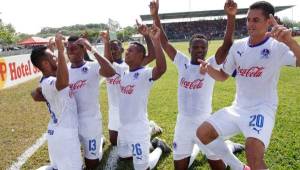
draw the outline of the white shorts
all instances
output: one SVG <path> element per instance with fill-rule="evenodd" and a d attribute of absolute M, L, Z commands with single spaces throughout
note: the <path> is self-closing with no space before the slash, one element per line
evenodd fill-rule
<path fill-rule="evenodd" d="M 227 107 L 218 111 L 211 116 L 207 121 L 214 126 L 217 132 L 220 136 L 231 136 L 242 132 L 245 138 L 252 137 L 258 139 L 265 144 L 265 150 L 268 147 L 270 140 L 275 121 L 273 116 L 275 112 L 272 108 L 265 106 L 261 106 L 250 110 L 242 109 L 232 106 L 231 107 Z"/>
<path fill-rule="evenodd" d="M 109 117 L 108 128 L 109 130 L 118 131 L 120 124 L 119 114 L 117 110 L 116 112 L 115 109 L 109 109 Z"/>
<path fill-rule="evenodd" d="M 203 146 L 198 145 L 196 133 L 198 127 L 206 120 L 212 115 L 208 114 L 204 114 L 200 117 L 196 119 L 194 117 L 192 118 L 179 114 L 177 118 L 173 143 L 173 159 L 176 160 L 181 160 L 191 156 L 193 149 L 194 145 L 197 144 L 202 153 L 205 154 L 208 159 L 214 160 L 218 160 L 218 158 L 212 152 L 207 149 L 204 149 Z"/>
<path fill-rule="evenodd" d="M 78 130 L 76 129 L 70 129 L 58 127 L 50 127 L 49 125 L 48 130 L 47 138 L 48 142 L 48 149 L 51 162 L 51 164 L 55 167 L 60 170 L 81 170 L 82 168 L 82 161 L 81 157 L 80 144 L 78 136 Z"/>
<path fill-rule="evenodd" d="M 79 120 L 79 138 L 81 143 L 83 147 L 84 153 L 84 157 L 88 159 L 94 160 L 95 159 L 102 159 L 103 152 L 102 147 L 103 142 L 102 131 L 102 120 L 100 119 L 90 118 L 87 118 Z"/>
<path fill-rule="evenodd" d="M 143 134 L 132 135 L 128 135 L 125 130 L 120 129 L 119 133 L 118 134 L 118 139 L 117 148 L 119 157 L 124 158 L 133 157 L 133 161 L 134 169 L 139 170 L 144 170 L 148 168 L 149 168 L 149 154 L 150 142 L 149 127 L 147 128 L 142 128 L 145 130 L 139 129 L 143 131 L 139 131 L 142 132 L 147 132 Z"/>

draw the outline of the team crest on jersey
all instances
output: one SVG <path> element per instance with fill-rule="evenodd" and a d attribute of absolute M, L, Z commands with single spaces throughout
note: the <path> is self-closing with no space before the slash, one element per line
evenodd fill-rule
<path fill-rule="evenodd" d="M 133 75 L 134 79 L 137 79 L 139 76 L 139 72 L 137 72 Z"/>
<path fill-rule="evenodd" d="M 81 71 L 84 73 L 87 73 L 88 71 L 88 67 L 83 67 Z"/>
<path fill-rule="evenodd" d="M 268 59 L 270 54 L 270 50 L 268 49 L 263 49 L 261 52 L 261 59 Z"/>

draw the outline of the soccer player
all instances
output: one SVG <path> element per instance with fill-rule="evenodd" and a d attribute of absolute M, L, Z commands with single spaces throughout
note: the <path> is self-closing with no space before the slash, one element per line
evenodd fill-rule
<path fill-rule="evenodd" d="M 67 53 L 70 60 L 71 64 L 68 69 L 70 74 L 70 89 L 74 92 L 78 110 L 79 130 L 79 137 L 84 149 L 85 164 L 87 169 L 95 169 L 99 163 L 99 159 L 101 160 L 103 152 L 102 149 L 103 140 L 102 135 L 102 119 L 100 111 L 99 96 L 99 84 L 101 76 L 106 77 L 110 77 L 115 75 L 115 71 L 112 66 L 107 59 L 103 58 L 90 44 L 87 39 L 81 38 L 74 36 L 70 36 L 68 40 L 67 49 Z M 96 58 L 97 62 L 89 62 L 84 60 L 85 49 L 91 51 Z"/>
<path fill-rule="evenodd" d="M 192 164 L 200 150 L 197 145 L 197 139 L 195 134 L 198 126 L 211 116 L 212 108 L 212 99 L 214 83 L 214 79 L 207 74 L 199 74 L 199 63 L 196 59 L 200 59 L 204 60 L 206 56 L 208 47 L 208 40 L 204 35 L 198 34 L 192 36 L 189 43 L 189 51 L 191 55 L 191 59 L 173 47 L 169 42 L 163 30 L 161 36 L 162 47 L 176 66 L 179 72 L 178 83 L 178 108 L 179 112 L 175 129 L 173 148 L 174 166 L 176 170 L 188 169 Z M 226 32 L 222 46 L 218 48 L 217 52 L 215 57 L 211 57 L 206 61 L 217 67 L 224 61 L 231 45 L 233 41 L 233 37 L 235 21 L 235 15 L 237 11 L 237 4 L 233 1 L 230 0 L 225 3 L 224 9 L 227 15 L 227 27 Z M 225 169 L 226 167 L 223 161 L 210 152 L 206 151 L 202 148 L 206 155 L 209 163 L 212 169 Z M 162 29 L 158 13 L 159 4 L 157 0 L 150 3 L 150 12 L 156 25 L 157 25 Z M 233 152 L 235 148 L 242 149 L 240 145 L 227 141 Z"/>
<path fill-rule="evenodd" d="M 120 125 L 119 114 L 123 114 L 119 112 L 119 101 L 121 92 L 120 87 L 120 75 L 124 72 L 128 71 L 129 69 L 128 65 L 123 61 L 122 56 L 124 49 L 121 42 L 117 40 L 109 40 L 109 31 L 105 32 L 101 32 L 100 34 L 104 43 L 104 55 L 112 64 L 116 72 L 116 74 L 112 77 L 107 78 L 106 80 L 108 99 L 109 109 L 108 114 L 109 112 L 109 121 L 108 125 L 110 141 L 112 145 L 117 145 L 118 129 Z M 138 30 L 145 38 L 148 49 L 148 55 L 145 56 L 142 63 L 143 66 L 146 65 L 153 60 L 153 53 L 154 49 L 150 38 L 146 30 L 148 29 L 143 25 L 138 24 Z M 162 130 L 154 121 L 150 121 L 150 132 L 152 135 L 163 132 Z"/>
<path fill-rule="evenodd" d="M 264 161 L 264 154 L 268 147 L 275 121 L 275 116 L 278 104 L 277 85 L 281 66 L 300 66 L 300 45 L 291 37 L 291 30 L 277 23 L 273 16 L 274 14 L 274 8 L 270 3 L 263 1 L 252 3 L 248 11 L 247 18 L 247 26 L 249 37 L 244 38 L 235 42 L 232 46 L 226 61 L 221 69 L 216 69 L 211 65 L 201 60 L 202 65 L 201 70 L 206 71 L 215 79 L 219 81 L 226 81 L 233 70 L 237 69 L 236 82 L 237 89 L 235 99 L 232 105 L 218 111 L 198 128 L 197 132 L 197 136 L 204 145 L 218 155 L 234 169 L 243 169 L 239 164 L 232 163 L 231 154 L 226 147 L 222 138 L 224 136 L 241 133 L 245 136 L 247 162 L 251 169 L 255 170 L 260 169 L 268 169 Z M 267 31 L 272 26 L 271 32 Z"/>
<path fill-rule="evenodd" d="M 46 101 L 51 118 L 48 125 L 47 137 L 48 143 L 48 147 L 51 163 L 54 167 L 60 170 L 82 170 L 82 163 L 80 151 L 80 144 L 78 136 L 78 119 L 76 103 L 74 95 L 69 86 L 69 75 L 64 55 L 64 51 L 63 38 L 61 34 L 57 33 L 55 38 L 56 46 L 58 50 L 58 57 L 57 61 L 52 51 L 46 47 L 39 47 L 33 50 L 31 54 L 31 61 L 33 65 L 40 69 L 43 75 L 40 84 L 42 94 L 46 100 Z"/>
<path fill-rule="evenodd" d="M 121 76 L 120 86 L 121 90 L 119 109 L 123 113 L 119 115 L 120 117 L 120 127 L 118 133 L 118 155 L 122 158 L 134 157 L 133 158 L 134 169 L 140 170 L 153 169 L 156 165 L 163 151 L 164 152 L 170 152 L 170 148 L 162 141 L 155 138 L 152 142 L 155 148 L 154 151 L 149 154 L 150 141 L 149 128 L 149 121 L 147 117 L 147 104 L 149 93 L 154 81 L 160 78 L 166 70 L 166 63 L 163 52 L 161 48 L 160 37 L 160 29 L 154 25 L 151 29 L 148 29 L 150 37 L 153 43 L 156 60 L 156 66 L 152 68 L 143 67 L 142 65 L 146 52 L 145 47 L 141 44 L 137 42 L 131 43 L 125 53 L 125 61 L 129 67 L 129 71 L 123 72 Z"/>

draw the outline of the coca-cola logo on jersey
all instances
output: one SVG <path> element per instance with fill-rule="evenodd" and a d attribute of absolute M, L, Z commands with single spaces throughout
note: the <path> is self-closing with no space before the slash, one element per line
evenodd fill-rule
<path fill-rule="evenodd" d="M 69 85 L 69 86 L 72 91 L 77 90 L 84 87 L 87 83 L 87 80 L 80 80 L 74 83 Z"/>
<path fill-rule="evenodd" d="M 126 86 L 121 86 L 121 93 L 126 94 L 132 94 L 134 90 L 135 85 L 128 85 Z"/>
<path fill-rule="evenodd" d="M 205 79 L 197 79 L 193 81 L 186 81 L 185 78 L 182 78 L 180 82 L 180 86 L 181 86 L 187 89 L 198 89 L 202 88 L 203 84 L 203 80 Z"/>
<path fill-rule="evenodd" d="M 240 65 L 237 70 L 238 70 L 238 74 L 241 76 L 246 77 L 261 77 L 264 69 L 264 67 L 254 66 L 250 68 L 246 69 L 240 68 Z"/>
<path fill-rule="evenodd" d="M 107 78 L 107 83 L 114 85 L 116 85 L 120 84 L 121 78 L 120 80 L 120 75 L 117 75 L 111 78 Z"/>

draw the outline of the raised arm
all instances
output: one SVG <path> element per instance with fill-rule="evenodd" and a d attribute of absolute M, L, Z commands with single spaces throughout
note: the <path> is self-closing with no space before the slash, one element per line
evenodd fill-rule
<path fill-rule="evenodd" d="M 60 33 L 57 33 L 55 37 L 55 40 L 56 46 L 58 50 L 58 63 L 56 75 L 57 80 L 56 81 L 56 89 L 59 91 L 69 86 L 69 77 L 67 65 L 65 59 L 64 50 L 64 46 L 63 42 L 64 38 Z"/>
<path fill-rule="evenodd" d="M 166 62 L 165 57 L 163 51 L 161 47 L 160 34 L 161 33 L 159 28 L 154 24 L 149 31 L 149 35 L 151 39 L 154 46 L 154 48 L 156 59 L 156 65 L 153 69 L 152 74 L 152 79 L 155 80 L 159 79 L 165 72 L 166 70 Z"/>
<path fill-rule="evenodd" d="M 100 55 L 96 49 L 92 47 L 90 43 L 85 39 L 81 38 L 76 41 L 76 43 L 77 43 L 84 46 L 87 50 L 91 51 L 95 57 L 101 67 L 99 71 L 100 75 L 104 76 L 105 77 L 110 77 L 114 75 L 116 73 L 111 64 L 108 60 Z"/>
<path fill-rule="evenodd" d="M 294 54 L 296 57 L 296 66 L 299 67 L 300 67 L 300 46 L 295 39 L 292 38 L 292 33 L 291 29 L 288 29 L 282 25 L 279 25 L 273 15 L 270 14 L 270 18 L 273 26 L 271 32 L 267 32 L 266 35 L 272 37 L 280 42 L 282 42 L 286 44 Z"/>
<path fill-rule="evenodd" d="M 110 48 L 110 43 L 109 30 L 108 30 L 105 32 L 106 31 L 100 32 L 100 36 L 104 44 L 104 57 L 109 61 L 112 63 L 113 63 L 113 59 L 112 54 Z"/>
<path fill-rule="evenodd" d="M 174 61 L 175 55 L 176 57 L 177 50 L 172 46 L 168 40 L 168 39 L 161 24 L 159 14 L 158 16 L 159 4 L 159 0 L 152 0 L 154 1 L 150 2 L 150 13 L 153 19 L 154 24 L 161 30 L 160 37 L 161 44 L 164 50 L 172 61 Z"/>
<path fill-rule="evenodd" d="M 147 46 L 147 49 L 148 53 L 144 59 L 142 63 L 143 67 L 144 66 L 148 64 L 154 60 L 155 58 L 155 53 L 153 44 L 151 39 L 149 35 L 148 29 L 146 25 L 140 24 L 136 19 L 137 28 L 138 32 L 144 36 Z"/>
<path fill-rule="evenodd" d="M 216 53 L 215 56 L 217 64 L 222 64 L 225 60 L 227 55 L 230 48 L 233 43 L 234 32 L 235 28 L 235 18 L 237 11 L 237 4 L 232 0 L 226 0 L 226 2 L 224 6 L 225 13 L 227 14 L 227 20 L 226 31 L 224 36 L 224 40 L 221 46 L 218 48 Z"/>

